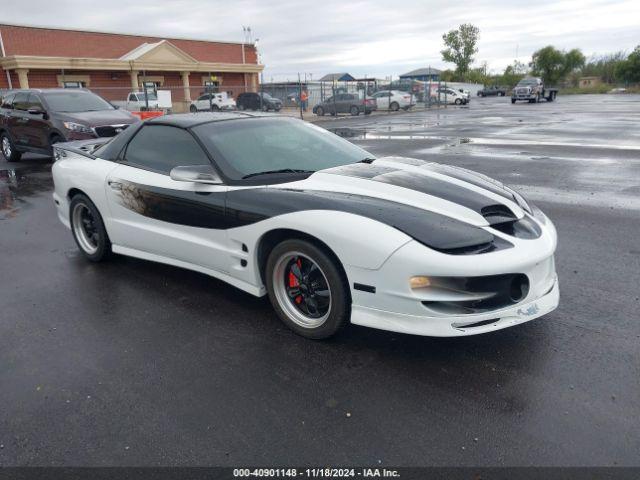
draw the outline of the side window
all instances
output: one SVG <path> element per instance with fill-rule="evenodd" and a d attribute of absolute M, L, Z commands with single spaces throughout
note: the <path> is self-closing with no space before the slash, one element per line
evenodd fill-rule
<path fill-rule="evenodd" d="M 131 101 L 137 101 L 137 99 L 135 95 L 136 94 L 130 94 L 128 100 Z"/>
<path fill-rule="evenodd" d="M 172 168 L 177 166 L 200 165 L 210 164 L 209 159 L 190 133 L 183 129 L 175 127 L 160 125 L 146 125 L 138 132 L 128 145 L 125 155 L 125 162 L 135 166 L 159 172 L 168 175 Z"/>
<path fill-rule="evenodd" d="M 200 95 L 202 96 L 198 97 L 197 101 L 203 101 L 208 99 L 208 95 L 204 94 L 206 95 Z"/>
<path fill-rule="evenodd" d="M 325 103 L 329 103 L 334 101 L 333 97 L 328 97 L 330 98 L 325 99 Z"/>
<path fill-rule="evenodd" d="M 13 104 L 13 108 L 17 110 L 21 110 L 26 111 L 28 108 L 28 99 L 29 93 L 25 92 L 18 92 L 15 97 L 14 100 Z"/>
<path fill-rule="evenodd" d="M 41 102 L 39 97 L 35 94 L 31 93 L 28 99 L 28 109 L 33 109 L 41 111 L 44 111 L 44 108 Z"/>
<path fill-rule="evenodd" d="M 9 94 L 5 96 L 4 96 L 2 100 L 1 108 L 10 109 L 14 108 L 13 107 L 13 102 L 15 95 L 16 94 Z"/>

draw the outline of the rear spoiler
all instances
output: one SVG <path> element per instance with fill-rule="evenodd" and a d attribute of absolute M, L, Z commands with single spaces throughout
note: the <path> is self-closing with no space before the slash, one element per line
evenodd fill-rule
<path fill-rule="evenodd" d="M 80 140 L 53 144 L 55 160 L 66 157 L 67 156 L 66 152 L 77 154 L 92 159 L 98 158 L 92 153 L 97 149 L 108 142 L 115 137 L 103 137 L 87 140 Z"/>

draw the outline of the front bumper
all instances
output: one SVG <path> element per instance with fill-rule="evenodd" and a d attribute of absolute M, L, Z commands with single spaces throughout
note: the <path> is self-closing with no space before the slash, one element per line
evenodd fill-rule
<path fill-rule="evenodd" d="M 352 323 L 391 331 L 430 336 L 459 336 L 483 333 L 504 328 L 535 319 L 555 309 L 558 304 L 559 290 L 554 258 L 557 241 L 556 231 L 551 221 L 540 212 L 536 217 L 529 217 L 541 227 L 541 236 L 535 239 L 520 239 L 487 227 L 494 235 L 510 242 L 514 247 L 476 255 L 449 255 L 434 251 L 414 240 L 407 243 L 394 252 L 378 270 L 371 270 L 345 266 L 349 281 L 371 287 L 368 291 L 352 288 Z M 528 289 L 519 300 L 516 295 L 507 301 L 465 303 L 469 295 L 479 294 L 484 298 L 499 299 L 500 287 L 492 283 L 491 276 L 507 276 L 511 275 L 526 276 Z M 439 278 L 474 279 L 464 287 L 443 292 L 436 287 Z M 415 276 L 425 276 L 434 278 L 436 288 L 411 289 L 409 279 Z"/>
<path fill-rule="evenodd" d="M 352 308 L 351 323 L 396 332 L 416 335 L 440 337 L 468 336 L 490 332 L 525 323 L 540 317 L 556 309 L 559 303 L 559 284 L 556 278 L 550 291 L 538 298 L 505 309 L 474 315 L 435 317 L 411 315 L 385 311 L 354 304 Z"/>

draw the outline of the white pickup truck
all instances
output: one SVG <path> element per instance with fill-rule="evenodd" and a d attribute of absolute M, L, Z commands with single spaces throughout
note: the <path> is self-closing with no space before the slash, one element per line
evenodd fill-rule
<path fill-rule="evenodd" d="M 111 101 L 112 105 L 130 111 L 138 111 L 155 110 L 159 109 L 159 103 L 157 95 L 152 92 L 147 92 L 147 99 L 145 100 L 145 92 L 130 92 L 127 96 L 127 101 Z M 146 107 L 148 102 L 148 108 Z"/>

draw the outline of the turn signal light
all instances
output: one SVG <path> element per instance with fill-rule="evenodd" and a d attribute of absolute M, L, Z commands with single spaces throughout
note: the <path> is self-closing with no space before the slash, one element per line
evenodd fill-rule
<path fill-rule="evenodd" d="M 410 287 L 413 289 L 429 287 L 431 285 L 431 281 L 429 277 L 425 276 L 415 276 L 410 278 Z"/>

